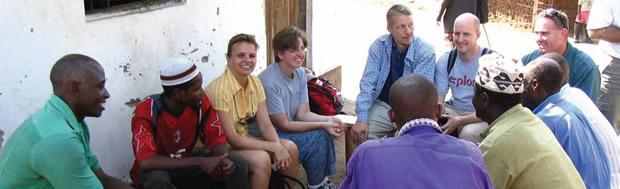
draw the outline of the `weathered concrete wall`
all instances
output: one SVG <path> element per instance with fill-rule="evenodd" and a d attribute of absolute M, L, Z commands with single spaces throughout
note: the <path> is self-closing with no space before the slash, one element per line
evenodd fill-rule
<path fill-rule="evenodd" d="M 106 72 L 107 81 L 106 85 L 112 97 L 105 103 L 106 110 L 99 119 L 87 118 L 91 131 L 92 140 L 91 144 L 105 171 L 112 175 L 126 179 L 133 160 L 133 154 L 131 150 L 130 118 L 133 110 L 132 104 L 139 98 L 161 91 L 158 76 L 159 65 L 170 56 L 180 55 L 188 57 L 198 64 L 204 76 L 204 87 L 210 81 L 223 72 L 225 65 L 225 53 L 228 39 L 234 35 L 241 32 L 255 34 L 260 45 L 256 74 L 265 68 L 265 28 L 264 1 L 221 0 L 192 0 L 166 8 L 93 21 L 87 21 L 84 11 L 83 1 L 67 0 L 42 1 L 37 0 L 2 0 L 0 4 L 0 34 L 2 41 L 0 48 L 0 127 L 5 133 L 5 142 L 21 122 L 43 105 L 51 94 L 51 85 L 49 81 L 49 71 L 56 60 L 68 53 L 80 53 L 93 57 L 101 63 Z"/>

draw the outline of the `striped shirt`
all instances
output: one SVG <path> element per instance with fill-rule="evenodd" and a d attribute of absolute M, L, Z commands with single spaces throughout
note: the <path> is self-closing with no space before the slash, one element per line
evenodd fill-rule
<path fill-rule="evenodd" d="M 612 126 L 595 105 L 595 104 L 588 100 L 589 98 L 584 92 L 577 88 L 564 86 L 561 90 L 567 90 L 567 99 L 573 103 L 582 110 L 582 111 L 589 120 L 593 126 L 592 128 L 594 132 L 598 137 L 606 152 L 609 162 L 609 166 L 611 170 L 610 181 L 611 179 L 611 188 L 620 188 L 620 136 L 617 136 Z"/>

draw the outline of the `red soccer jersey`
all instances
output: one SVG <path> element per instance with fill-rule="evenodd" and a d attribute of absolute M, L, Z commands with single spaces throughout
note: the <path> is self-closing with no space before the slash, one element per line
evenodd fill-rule
<path fill-rule="evenodd" d="M 157 155 L 175 158 L 184 158 L 190 155 L 195 144 L 198 136 L 199 115 L 194 108 L 186 107 L 178 117 L 173 116 L 162 107 L 156 120 L 155 133 L 152 126 L 153 112 L 153 99 L 147 98 L 138 104 L 131 121 L 133 134 L 132 145 L 135 157 L 134 164 L 130 174 L 134 183 L 138 183 L 140 168 L 138 162 L 153 156 Z M 203 142 L 208 149 L 211 149 L 217 145 L 227 143 L 225 136 L 215 109 L 212 106 L 207 96 L 203 95 L 200 112 L 203 125 L 202 124 L 201 128 L 205 136 Z"/>

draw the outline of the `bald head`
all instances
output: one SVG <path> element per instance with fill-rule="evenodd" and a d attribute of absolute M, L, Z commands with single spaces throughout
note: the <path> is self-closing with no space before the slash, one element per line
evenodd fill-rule
<path fill-rule="evenodd" d="M 466 24 L 474 27 L 476 32 L 479 32 L 480 30 L 480 22 L 479 18 L 475 15 L 471 13 L 463 13 L 456 18 L 454 22 L 454 26 L 456 29 L 457 25 Z"/>
<path fill-rule="evenodd" d="M 103 69 L 97 61 L 90 57 L 84 55 L 78 54 L 69 54 L 59 59 L 54 65 L 51 70 L 50 76 L 50 80 L 53 86 L 54 94 L 61 96 L 60 93 L 62 93 L 62 86 L 72 81 L 79 82 L 83 80 L 85 76 L 90 75 L 96 73 L 103 73 Z"/>
<path fill-rule="evenodd" d="M 535 79 L 539 82 L 541 87 L 550 95 L 558 92 L 564 83 L 563 77 L 564 73 L 562 67 L 555 61 L 548 58 L 540 57 L 529 63 L 526 67 L 527 69 L 526 77 L 529 83 L 534 79 Z"/>
<path fill-rule="evenodd" d="M 391 86 L 389 95 L 393 115 L 393 121 L 400 127 L 407 122 L 419 118 L 428 118 L 436 120 L 438 113 L 438 104 L 437 106 L 438 96 L 435 87 L 432 82 L 421 76 L 412 74 L 401 77 Z"/>
<path fill-rule="evenodd" d="M 570 70 L 566 59 L 561 55 L 557 53 L 553 52 L 549 53 L 546 53 L 539 57 L 542 58 L 547 58 L 552 60 L 556 62 L 562 69 L 563 75 L 562 74 L 563 85 L 567 83 L 568 83 L 568 81 Z"/>

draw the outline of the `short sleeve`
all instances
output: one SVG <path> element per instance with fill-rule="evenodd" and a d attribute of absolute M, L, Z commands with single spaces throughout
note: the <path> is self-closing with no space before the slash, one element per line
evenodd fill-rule
<path fill-rule="evenodd" d="M 300 76 L 299 79 L 300 79 L 299 84 L 300 82 L 300 90 L 301 90 L 298 97 L 299 99 L 300 104 L 308 103 L 309 101 L 308 91 L 307 82 L 307 77 L 304 71 L 300 68 L 301 69 L 297 69 Z"/>
<path fill-rule="evenodd" d="M 84 146 L 89 144 L 83 144 L 76 136 L 64 135 L 55 135 L 44 139 L 33 146 L 32 151 L 32 168 L 43 177 L 49 181 L 54 188 L 72 189 L 93 188 L 104 188 L 92 169 L 93 165 L 98 165 L 98 163 L 95 164 L 91 161 L 97 161 L 96 158 L 92 159 L 89 157 L 93 154 L 86 151 Z"/>
<path fill-rule="evenodd" d="M 216 79 L 205 88 L 205 89 L 209 99 L 211 99 L 212 104 L 214 108 L 218 111 L 226 112 L 230 112 L 230 110 L 231 98 L 232 94 L 226 94 L 226 93 L 223 87 L 226 87 L 221 84 L 222 83 L 220 79 Z"/>
<path fill-rule="evenodd" d="M 152 101 L 146 100 L 141 103 L 137 106 L 131 121 L 132 137 L 132 146 L 136 161 L 140 161 L 157 154 L 157 149 L 155 139 L 153 135 L 151 119 L 152 119 L 151 114 L 150 105 Z"/>
<path fill-rule="evenodd" d="M 449 52 L 445 53 L 438 59 L 435 72 L 434 81 L 434 82 L 437 87 L 437 89 L 438 95 L 443 96 L 447 94 L 449 87 L 448 79 L 449 75 L 447 71 L 447 63 L 449 56 Z"/>
<path fill-rule="evenodd" d="M 263 86 L 258 78 L 254 76 L 250 76 L 253 80 L 256 85 L 256 89 L 255 93 L 258 95 L 256 97 L 259 103 L 259 104 L 264 101 L 266 100 L 265 90 L 264 90 Z"/>
<path fill-rule="evenodd" d="M 592 6 L 589 16 L 587 24 L 587 29 L 598 29 L 606 27 L 612 25 L 614 20 L 613 12 L 611 2 L 613 0 L 594 0 Z"/>
<path fill-rule="evenodd" d="M 205 113 L 205 117 L 203 123 L 202 128 L 205 135 L 203 142 L 208 149 L 212 149 L 216 146 L 220 144 L 226 144 L 227 142 L 222 126 L 216 111 L 211 104 L 207 96 L 204 96 L 202 103 L 203 108 Z"/>
<path fill-rule="evenodd" d="M 157 150 L 155 140 L 153 134 L 152 128 L 150 122 L 144 119 L 134 117 L 132 121 L 132 134 L 133 132 L 132 145 L 136 160 L 139 161 L 155 155 L 157 154 Z"/>
<path fill-rule="evenodd" d="M 283 97 L 281 96 L 284 95 L 284 91 L 279 91 L 275 86 L 270 84 L 271 85 L 264 85 L 265 95 L 266 95 L 266 99 L 269 115 L 274 115 L 278 114 L 285 113 L 284 104 L 282 101 Z"/>

